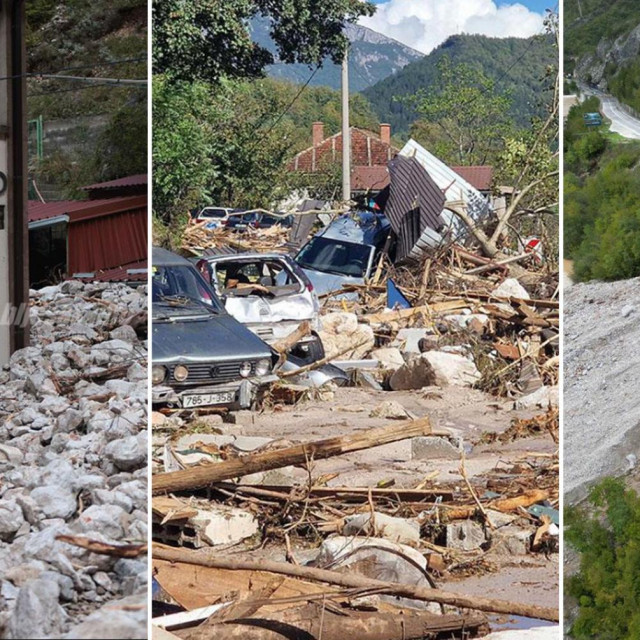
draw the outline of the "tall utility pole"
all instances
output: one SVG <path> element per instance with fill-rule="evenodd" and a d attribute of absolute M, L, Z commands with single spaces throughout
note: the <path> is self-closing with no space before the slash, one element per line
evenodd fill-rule
<path fill-rule="evenodd" d="M 24 25 L 24 0 L 0 0 L 0 364 L 6 363 L 11 352 L 26 346 L 28 339 L 27 321 L 28 317 L 28 233 L 27 210 L 27 154 L 26 99 Z"/>
<path fill-rule="evenodd" d="M 350 138 L 349 111 L 349 85 L 348 62 L 348 46 L 347 44 L 342 64 L 342 81 L 341 86 L 342 108 L 342 181 L 343 202 L 347 202 L 351 200 L 350 157 L 350 151 L 351 147 Z"/>

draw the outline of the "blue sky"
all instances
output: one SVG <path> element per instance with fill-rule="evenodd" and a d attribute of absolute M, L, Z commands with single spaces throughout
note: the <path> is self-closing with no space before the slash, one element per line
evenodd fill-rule
<path fill-rule="evenodd" d="M 543 31 L 543 19 L 546 8 L 555 8 L 554 0 L 522 0 L 518 2 L 507 0 L 372 0 L 379 6 L 375 16 L 361 19 L 360 23 L 426 54 L 450 36 L 459 33 L 481 34 L 496 37 L 527 37 Z"/>

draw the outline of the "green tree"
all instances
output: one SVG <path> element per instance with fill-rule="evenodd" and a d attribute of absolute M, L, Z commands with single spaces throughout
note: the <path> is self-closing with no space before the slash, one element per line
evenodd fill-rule
<path fill-rule="evenodd" d="M 253 17 L 260 15 L 271 20 L 271 34 L 281 62 L 290 63 L 320 64 L 327 55 L 336 63 L 342 60 L 347 41 L 343 33 L 344 21 L 354 22 L 361 16 L 372 15 L 375 8 L 372 3 L 355 0 L 246 0 L 164 0 L 153 4 L 153 61 L 154 73 L 161 73 L 177 80 L 200 80 L 216 82 L 223 78 L 247 78 L 261 75 L 265 66 L 274 61 L 272 54 L 252 41 L 248 25 Z"/>
<path fill-rule="evenodd" d="M 485 164 L 494 159 L 502 148 L 504 139 L 513 128 L 513 119 L 508 115 L 511 99 L 509 94 L 497 92 L 495 81 L 479 71 L 466 64 L 453 65 L 449 57 L 445 56 L 438 62 L 438 76 L 435 90 L 421 90 L 409 100 L 414 103 L 419 119 L 412 129 L 412 135 L 431 148 L 437 147 L 439 157 L 447 163 L 464 165 Z"/>
<path fill-rule="evenodd" d="M 587 506 L 568 508 L 565 512 L 565 541 L 580 554 L 580 571 L 565 581 L 566 592 L 578 602 L 578 614 L 571 627 L 570 636 L 579 640 L 604 637 L 608 640 L 636 640 L 640 627 L 640 503 L 640 499 L 635 491 L 625 489 L 623 480 L 609 478 L 604 480 L 591 491 Z"/>

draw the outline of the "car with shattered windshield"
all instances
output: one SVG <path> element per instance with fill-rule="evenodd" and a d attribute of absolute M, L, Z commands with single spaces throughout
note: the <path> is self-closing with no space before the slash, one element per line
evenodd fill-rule
<path fill-rule="evenodd" d="M 290 256 L 273 252 L 269 253 L 250 253 L 224 254 L 214 249 L 208 251 L 197 263 L 198 269 L 212 285 L 228 312 L 266 342 L 270 344 L 286 337 L 298 328 L 302 322 L 309 321 L 312 330 L 292 348 L 290 354 L 308 363 L 324 358 L 324 349 L 318 334 L 320 330 L 320 306 L 311 281 Z"/>
<path fill-rule="evenodd" d="M 341 290 L 343 285 L 364 283 L 374 272 L 379 258 L 386 245 L 391 229 L 389 221 L 381 214 L 364 211 L 341 215 L 310 239 L 295 256 L 295 260 L 312 283 L 318 296 Z"/>
<path fill-rule="evenodd" d="M 228 313 L 215 291 L 189 261 L 164 249 L 154 248 L 152 274 L 152 390 L 153 403 L 188 409 L 210 406 L 227 407 L 232 409 L 249 408 L 254 402 L 260 389 L 278 379 L 272 374 L 275 358 L 270 347 Z"/>

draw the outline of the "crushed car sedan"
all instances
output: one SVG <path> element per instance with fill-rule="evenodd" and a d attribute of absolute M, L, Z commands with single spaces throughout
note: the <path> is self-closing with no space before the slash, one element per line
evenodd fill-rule
<path fill-rule="evenodd" d="M 155 405 L 161 404 L 179 408 L 192 409 L 208 406 L 217 406 L 233 409 L 250 408 L 256 399 L 258 390 L 278 379 L 272 372 L 276 358 L 271 348 L 228 313 L 213 289 L 190 261 L 163 249 L 154 248 L 152 274 L 152 400 Z"/>
<path fill-rule="evenodd" d="M 324 349 L 318 334 L 320 327 L 320 306 L 311 281 L 297 264 L 287 254 L 271 253 L 254 253 L 224 254 L 211 250 L 197 263 L 198 269 L 212 285 L 223 302 L 228 312 L 263 340 L 270 344 L 288 336 L 304 321 L 310 321 L 312 332 L 294 346 L 290 354 L 306 362 L 314 362 L 324 357 Z"/>

